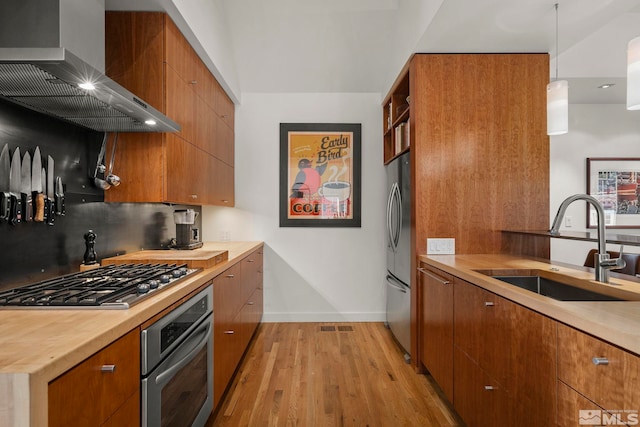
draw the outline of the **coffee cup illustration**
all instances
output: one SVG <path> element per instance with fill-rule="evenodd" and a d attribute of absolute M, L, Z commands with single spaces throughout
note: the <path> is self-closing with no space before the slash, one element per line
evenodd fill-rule
<path fill-rule="evenodd" d="M 332 181 L 323 183 L 321 187 L 318 191 L 319 194 L 326 199 L 338 200 L 338 202 L 342 202 L 350 198 L 351 184 L 343 181 Z"/>

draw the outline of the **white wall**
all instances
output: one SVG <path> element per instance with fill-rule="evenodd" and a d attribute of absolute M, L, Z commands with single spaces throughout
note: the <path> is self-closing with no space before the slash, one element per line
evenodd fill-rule
<path fill-rule="evenodd" d="M 245 93 L 236 111 L 235 158 L 236 208 L 203 206 L 203 239 L 207 241 L 227 237 L 233 240 L 261 240 L 265 242 L 264 282 L 265 288 L 264 321 L 385 321 L 385 249 L 384 245 L 385 173 L 382 160 L 381 94 L 344 93 L 324 94 L 267 94 Z M 280 228 L 278 204 L 279 160 L 279 126 L 281 122 L 307 122 L 362 123 L 362 228 Z"/>
<path fill-rule="evenodd" d="M 627 111 L 625 105 L 619 104 L 598 105 L 578 104 L 570 104 L 569 109 L 569 130 L 567 134 L 550 138 L 550 222 L 552 221 L 561 202 L 567 197 L 573 194 L 586 192 L 586 159 L 596 157 L 640 157 L 640 111 Z M 596 247 L 597 243 L 557 239 L 551 239 L 551 259 L 578 265 L 583 265 L 588 250 Z M 568 209 L 565 216 L 571 216 L 573 224 L 572 228 L 561 227 L 567 231 L 586 231 L 586 203 L 574 202 Z M 607 233 L 626 234 L 640 234 L 640 229 L 609 229 Z M 625 246 L 625 252 L 640 252 L 640 247 Z M 618 251 L 619 245 L 608 245 L 609 249 Z"/>

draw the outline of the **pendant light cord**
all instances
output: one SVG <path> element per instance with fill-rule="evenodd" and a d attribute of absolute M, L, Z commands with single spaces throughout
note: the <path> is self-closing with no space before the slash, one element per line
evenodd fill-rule
<path fill-rule="evenodd" d="M 558 24 L 558 8 L 559 4 L 557 2 L 555 5 L 556 25 L 556 32 L 555 36 L 556 46 L 556 53 L 555 74 L 555 79 L 557 82 L 558 78 L 559 57 L 558 40 L 558 33 L 559 35 L 558 29 L 559 25 Z"/>

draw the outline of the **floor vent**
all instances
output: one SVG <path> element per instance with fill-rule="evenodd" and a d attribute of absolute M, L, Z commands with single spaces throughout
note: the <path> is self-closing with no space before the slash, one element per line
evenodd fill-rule
<path fill-rule="evenodd" d="M 335 326 L 320 326 L 320 331 L 323 332 L 331 332 L 336 330 Z"/>
<path fill-rule="evenodd" d="M 338 326 L 338 331 L 345 332 L 351 332 L 353 331 L 353 327 L 351 326 Z"/>

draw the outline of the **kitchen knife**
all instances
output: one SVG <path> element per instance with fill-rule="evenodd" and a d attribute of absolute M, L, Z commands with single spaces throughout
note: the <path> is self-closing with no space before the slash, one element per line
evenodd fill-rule
<path fill-rule="evenodd" d="M 47 203 L 46 205 L 47 198 L 44 194 L 46 191 L 46 171 L 44 167 L 41 170 L 41 185 L 43 192 L 43 221 L 48 224 L 48 220 Z"/>
<path fill-rule="evenodd" d="M 64 189 L 62 180 L 60 176 L 56 177 L 55 192 L 55 213 L 58 215 L 65 215 L 65 208 Z"/>
<path fill-rule="evenodd" d="M 27 151 L 24 155 L 21 166 L 21 189 L 20 189 L 22 201 L 23 215 L 23 221 L 27 222 L 31 222 L 33 217 L 33 210 L 31 188 L 32 187 L 31 180 L 31 157 L 29 152 Z"/>
<path fill-rule="evenodd" d="M 36 147 L 33 158 L 32 165 L 31 187 L 34 210 L 34 221 L 39 222 L 44 222 L 44 199 L 42 177 L 42 167 L 41 156 L 39 147 Z"/>
<path fill-rule="evenodd" d="M 6 143 L 5 145 L 0 153 L 0 222 L 9 222 L 10 204 L 10 192 L 9 194 L 10 186 L 10 163 L 8 146 Z"/>
<path fill-rule="evenodd" d="M 47 190 L 45 204 L 45 208 L 47 220 L 46 220 L 48 225 L 54 225 L 55 208 L 54 181 L 54 161 L 52 157 L 48 155 L 47 176 Z"/>
<path fill-rule="evenodd" d="M 21 156 L 19 147 L 16 147 L 11 161 L 10 172 L 10 195 L 11 199 L 10 222 L 13 225 L 19 224 L 22 220 L 22 198 L 20 193 L 21 191 Z"/>

